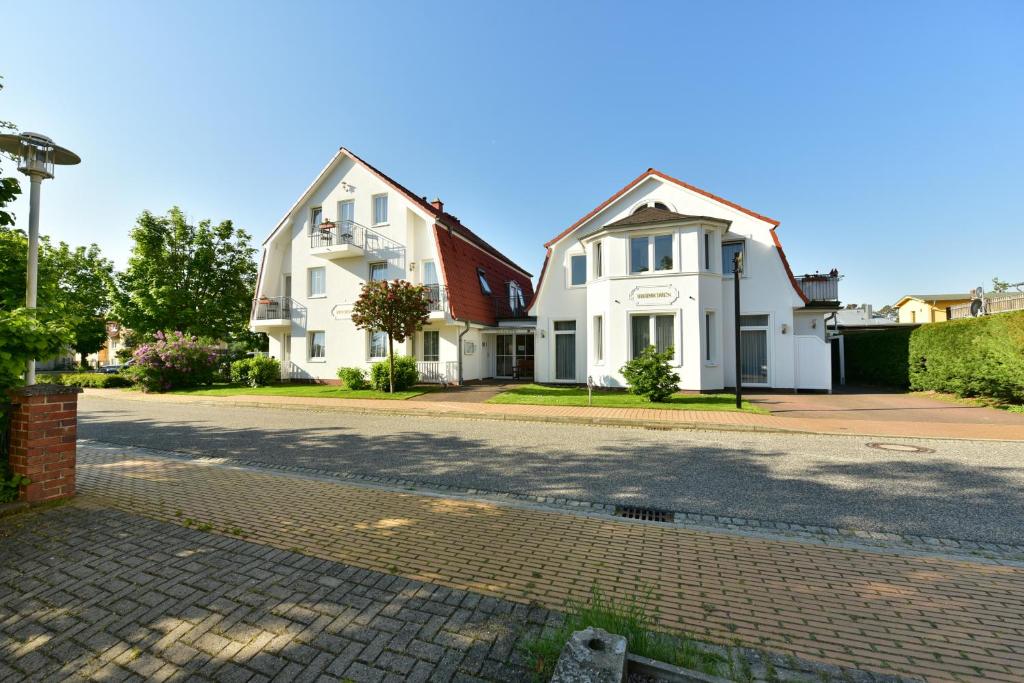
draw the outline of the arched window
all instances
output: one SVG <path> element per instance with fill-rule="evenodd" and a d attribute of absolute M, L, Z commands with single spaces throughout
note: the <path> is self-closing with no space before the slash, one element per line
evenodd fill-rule
<path fill-rule="evenodd" d="M 635 207 L 632 213 L 634 214 L 646 208 L 655 208 L 667 211 L 671 211 L 672 209 L 664 203 L 659 201 L 645 201 Z"/>

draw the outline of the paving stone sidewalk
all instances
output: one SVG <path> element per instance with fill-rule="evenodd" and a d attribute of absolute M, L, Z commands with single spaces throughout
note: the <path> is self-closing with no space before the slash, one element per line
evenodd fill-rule
<path fill-rule="evenodd" d="M 530 676 L 515 646 L 520 637 L 560 620 L 558 612 L 372 571 L 107 509 L 86 509 L 76 506 L 0 519 L 0 681 L 181 681 L 357 681 L 522 681 Z"/>
<path fill-rule="evenodd" d="M 517 602 L 533 601 L 556 610 L 570 597 L 585 598 L 593 584 L 616 596 L 639 595 L 647 609 L 658 612 L 663 626 L 726 644 L 736 639 L 751 645 L 819 661 L 938 680 L 1019 681 L 1024 677 L 1024 568 L 898 553 L 881 553 L 662 526 L 539 509 L 522 504 L 456 500 L 420 491 L 391 491 L 346 484 L 321 478 L 149 455 L 127 448 L 121 453 L 83 450 L 80 456 L 80 482 L 84 497 L 169 522 L 193 525 L 216 533 L 243 534 L 255 542 L 284 549 L 299 548 L 308 555 Z"/>

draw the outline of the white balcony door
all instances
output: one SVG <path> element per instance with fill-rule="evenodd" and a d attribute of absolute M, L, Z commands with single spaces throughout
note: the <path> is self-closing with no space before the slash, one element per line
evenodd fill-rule
<path fill-rule="evenodd" d="M 434 261 L 430 260 L 423 261 L 423 276 L 422 284 L 429 286 L 439 284 L 436 267 Z"/>

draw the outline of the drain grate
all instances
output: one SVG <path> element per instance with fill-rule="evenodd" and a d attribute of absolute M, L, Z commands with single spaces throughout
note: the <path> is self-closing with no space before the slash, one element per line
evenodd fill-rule
<path fill-rule="evenodd" d="M 909 444 L 891 443 L 870 442 L 865 445 L 874 449 L 896 452 L 915 453 L 934 453 L 934 449 Z"/>
<path fill-rule="evenodd" d="M 650 508 L 631 506 L 616 506 L 613 513 L 614 516 L 630 519 L 655 522 L 668 523 L 674 522 L 674 513 Z"/>

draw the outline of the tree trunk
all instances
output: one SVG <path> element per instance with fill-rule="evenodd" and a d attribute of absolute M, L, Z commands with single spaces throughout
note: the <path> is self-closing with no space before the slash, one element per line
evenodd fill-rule
<path fill-rule="evenodd" d="M 395 389 L 394 382 L 394 364 L 393 341 L 392 337 L 389 333 L 388 337 L 389 355 L 389 379 L 390 393 L 394 393 Z"/>

